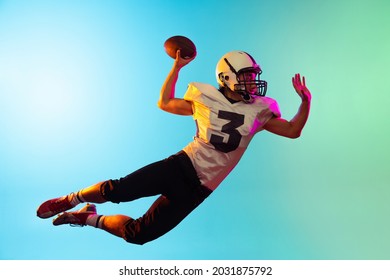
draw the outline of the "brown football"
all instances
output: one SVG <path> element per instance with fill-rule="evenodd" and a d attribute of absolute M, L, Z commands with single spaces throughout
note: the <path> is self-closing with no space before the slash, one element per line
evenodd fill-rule
<path fill-rule="evenodd" d="M 169 38 L 165 41 L 164 46 L 166 53 L 171 57 L 175 59 L 176 57 L 176 52 L 179 48 L 181 51 L 181 57 L 187 59 L 194 57 L 196 54 L 196 47 L 194 43 L 188 38 L 184 36 L 177 35 Z"/>

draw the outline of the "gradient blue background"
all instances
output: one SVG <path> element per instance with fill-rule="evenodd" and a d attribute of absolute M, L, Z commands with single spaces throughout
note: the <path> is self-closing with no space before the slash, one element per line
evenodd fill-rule
<path fill-rule="evenodd" d="M 329 1 L 253 1 L 149 1 L 3 1 L 0 5 L 0 184 L 1 191 L 0 259 L 300 259 L 390 259 L 389 118 L 390 4 L 387 0 Z M 291 77 L 298 72 L 306 76 L 308 86 L 313 93 L 312 112 L 301 139 L 291 140 L 263 132 L 255 138 L 239 165 L 207 201 L 170 233 L 144 246 L 132 245 L 95 228 L 53 227 L 50 221 L 36 218 L 36 208 L 44 200 L 66 194 L 102 180 L 124 176 L 138 168 L 176 152 L 191 140 L 196 130 L 192 118 L 171 115 L 159 110 L 156 105 L 161 86 L 173 62 L 164 52 L 163 45 L 166 38 L 178 34 L 190 37 L 198 47 L 198 58 L 182 70 L 177 87 L 177 96 L 183 96 L 188 82 L 197 81 L 216 84 L 214 73 L 216 62 L 226 52 L 239 48 L 251 53 L 263 67 L 263 78 L 269 82 L 268 96 L 277 99 L 284 117 L 290 120 L 296 112 L 300 102 L 291 85 Z M 136 217 L 144 212 L 153 200 L 149 198 L 121 205 L 107 204 L 98 206 L 99 213 L 108 214 L 124 213 Z"/>

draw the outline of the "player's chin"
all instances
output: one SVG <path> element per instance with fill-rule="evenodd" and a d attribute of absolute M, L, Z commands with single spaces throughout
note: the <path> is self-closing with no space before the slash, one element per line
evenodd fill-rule
<path fill-rule="evenodd" d="M 257 95 L 257 89 L 252 89 L 254 90 L 250 90 L 246 91 L 251 95 L 253 96 Z"/>

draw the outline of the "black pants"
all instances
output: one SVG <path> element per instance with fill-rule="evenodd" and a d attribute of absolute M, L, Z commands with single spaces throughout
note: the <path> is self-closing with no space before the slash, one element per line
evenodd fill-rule
<path fill-rule="evenodd" d="M 131 201 L 139 198 L 157 195 L 161 195 L 157 199 L 143 216 L 137 219 L 132 219 L 126 223 L 123 238 L 128 242 L 138 244 L 143 244 L 159 237 L 171 230 L 177 225 L 205 199 L 209 196 L 212 191 L 201 184 L 194 168 L 188 156 L 182 151 L 166 159 L 150 164 L 118 180 L 109 180 L 103 183 L 101 187 L 101 193 L 106 200 L 117 203 Z"/>

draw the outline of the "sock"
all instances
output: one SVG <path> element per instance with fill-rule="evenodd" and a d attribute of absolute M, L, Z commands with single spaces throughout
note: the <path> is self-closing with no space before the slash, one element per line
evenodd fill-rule
<path fill-rule="evenodd" d="M 93 227 L 102 229 L 104 217 L 103 215 L 92 214 L 88 216 L 86 220 L 86 224 Z"/>
<path fill-rule="evenodd" d="M 68 196 L 70 204 L 74 207 L 83 202 L 85 202 L 84 198 L 82 196 L 81 191 L 76 192 L 78 193 L 72 193 L 69 195 Z"/>

